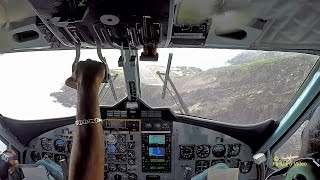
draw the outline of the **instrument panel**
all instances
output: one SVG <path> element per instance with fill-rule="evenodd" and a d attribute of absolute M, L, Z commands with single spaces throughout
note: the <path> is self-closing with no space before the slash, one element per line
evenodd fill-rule
<path fill-rule="evenodd" d="M 105 171 L 105 179 L 110 180 L 133 180 L 148 179 L 153 180 L 172 179 L 189 179 L 204 171 L 206 169 L 219 163 L 224 163 L 230 168 L 239 168 L 239 180 L 254 179 L 257 175 L 256 167 L 253 162 L 251 150 L 249 146 L 233 138 L 218 132 L 204 128 L 177 122 L 167 121 L 160 116 L 156 117 L 144 117 L 135 119 L 110 117 L 103 123 L 105 139 L 105 163 L 104 167 Z M 49 131 L 32 140 L 29 144 L 25 159 L 26 163 L 34 163 L 42 158 L 49 158 L 58 163 L 62 159 L 68 159 L 72 148 L 72 133 L 75 127 L 74 125 L 69 125 Z"/>

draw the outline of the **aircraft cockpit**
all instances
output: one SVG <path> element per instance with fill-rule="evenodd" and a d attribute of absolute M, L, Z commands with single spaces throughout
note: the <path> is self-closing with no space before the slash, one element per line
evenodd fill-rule
<path fill-rule="evenodd" d="M 70 157 L 76 124 L 77 94 L 64 84 L 64 80 L 74 72 L 75 65 L 88 56 L 93 56 L 105 66 L 105 77 L 99 89 L 99 99 L 104 139 L 104 180 L 267 180 L 298 180 L 302 179 L 313 180 L 319 179 L 320 157 L 317 153 L 302 156 L 304 137 L 310 134 L 306 131 L 319 122 L 320 87 L 319 34 L 319 3 L 311 0 L 304 3 L 300 1 L 283 2 L 278 0 L 260 1 L 208 0 L 204 1 L 182 0 L 138 0 L 134 1 L 90 0 L 0 0 L 0 54 L 0 83 L 6 86 L 0 88 L 0 180 L 13 159 L 18 162 L 15 179 L 68 180 Z"/>

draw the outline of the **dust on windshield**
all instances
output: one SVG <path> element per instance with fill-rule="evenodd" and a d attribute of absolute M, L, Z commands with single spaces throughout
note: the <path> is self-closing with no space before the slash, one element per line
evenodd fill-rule
<path fill-rule="evenodd" d="M 159 62 L 140 62 L 140 71 L 142 100 L 152 107 L 165 107 L 172 108 L 175 112 L 197 116 L 230 123 L 244 124 L 260 122 L 271 118 L 276 120 L 287 106 L 313 67 L 318 57 L 311 55 L 294 53 L 217 49 L 159 49 Z M 75 56 L 75 51 L 52 51 L 48 52 L 36 52 L 5 54 L 0 57 L 0 82 L 3 86 L 0 96 L 0 114 L 8 117 L 22 120 L 55 118 L 75 115 L 77 97 L 76 91 L 64 86 L 64 80 L 71 75 L 71 65 Z M 110 73 L 114 80 L 115 98 L 108 86 L 103 93 L 103 97 L 100 102 L 101 105 L 113 105 L 126 97 L 126 90 L 122 68 L 118 67 L 118 60 L 121 53 L 117 50 L 104 50 L 103 54 L 106 58 L 110 68 Z M 173 86 L 168 81 L 168 87 L 164 99 L 161 99 L 164 75 L 169 53 L 173 53 L 173 57 L 170 75 Z M 95 50 L 81 50 L 81 59 L 89 58 L 98 60 Z M 174 92 L 175 87 L 179 94 Z"/>

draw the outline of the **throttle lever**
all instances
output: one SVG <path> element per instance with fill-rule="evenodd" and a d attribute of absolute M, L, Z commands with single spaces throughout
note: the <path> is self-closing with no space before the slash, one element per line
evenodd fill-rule
<path fill-rule="evenodd" d="M 63 159 L 59 161 L 59 166 L 60 164 L 63 174 L 63 176 L 64 180 L 68 180 L 68 175 L 69 171 L 68 164 L 66 159 Z"/>

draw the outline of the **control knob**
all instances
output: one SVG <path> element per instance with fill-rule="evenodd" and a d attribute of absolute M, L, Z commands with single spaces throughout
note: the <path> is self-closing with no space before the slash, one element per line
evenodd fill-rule
<path fill-rule="evenodd" d="M 152 124 L 150 123 L 146 123 L 145 125 L 145 129 L 149 130 L 152 129 Z"/>
<path fill-rule="evenodd" d="M 157 123 L 157 124 L 154 125 L 154 128 L 158 130 L 161 129 L 161 125 Z"/>
<path fill-rule="evenodd" d="M 137 180 L 138 178 L 136 174 L 135 173 L 131 173 L 129 174 L 128 175 L 128 180 Z"/>

